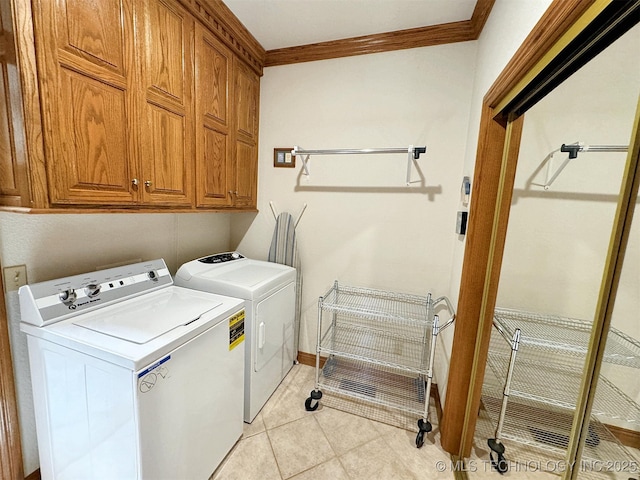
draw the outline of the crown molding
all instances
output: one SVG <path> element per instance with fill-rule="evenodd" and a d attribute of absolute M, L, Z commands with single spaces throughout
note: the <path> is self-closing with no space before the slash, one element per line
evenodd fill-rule
<path fill-rule="evenodd" d="M 260 44 L 232 12 L 221 0 L 179 0 L 186 8 L 204 24 L 240 58 L 257 73 L 261 76 L 265 58 L 265 50 Z"/>
<path fill-rule="evenodd" d="M 266 51 L 264 67 L 274 66 L 376 53 L 475 40 L 479 37 L 494 4 L 495 0 L 477 0 L 472 17 L 468 20 L 369 35 L 271 50 Z"/>

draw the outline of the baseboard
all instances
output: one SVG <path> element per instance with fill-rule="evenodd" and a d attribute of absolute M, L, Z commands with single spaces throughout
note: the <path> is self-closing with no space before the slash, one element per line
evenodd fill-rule
<path fill-rule="evenodd" d="M 25 480 L 41 480 L 41 474 L 40 469 L 37 469 L 26 477 L 25 476 Z"/>
<path fill-rule="evenodd" d="M 620 427 L 612 425 L 606 424 L 605 423 L 605 427 L 624 445 L 631 448 L 640 449 L 640 432 L 634 430 L 630 430 Z"/>
<path fill-rule="evenodd" d="M 298 356 L 297 358 L 299 363 L 305 365 L 315 367 L 316 363 L 316 355 L 314 354 L 303 352 L 298 352 Z M 322 368 L 327 358 L 321 356 L 320 361 L 320 368 Z"/>
<path fill-rule="evenodd" d="M 442 420 L 442 409 L 441 400 L 437 384 L 432 384 L 430 395 L 433 399 L 434 398 L 439 425 Z M 316 355 L 314 354 L 303 352 L 298 352 L 298 356 L 297 358 L 299 363 L 305 365 L 315 367 L 316 363 Z M 320 356 L 320 368 L 323 367 L 327 357 Z"/>

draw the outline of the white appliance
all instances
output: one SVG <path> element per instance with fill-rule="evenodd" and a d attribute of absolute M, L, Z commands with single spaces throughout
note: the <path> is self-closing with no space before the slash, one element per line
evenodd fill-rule
<path fill-rule="evenodd" d="M 41 474 L 44 480 L 91 479 L 117 480 L 130 479 L 208 479 L 242 434 L 242 415 L 244 347 L 244 303 L 237 299 L 176 287 L 164 262 L 160 259 L 23 286 L 19 291 L 22 319 L 21 328 L 27 335 L 32 380 Z"/>
<path fill-rule="evenodd" d="M 227 252 L 197 259 L 186 263 L 179 268 L 175 276 L 175 283 L 185 287 L 244 299 L 246 312 L 245 329 L 247 344 L 245 351 L 245 385 L 244 422 L 251 423 L 293 365 L 298 353 L 293 351 L 294 343 L 295 305 L 296 291 L 295 285 L 296 270 L 289 266 L 246 258 L 237 252 Z"/>

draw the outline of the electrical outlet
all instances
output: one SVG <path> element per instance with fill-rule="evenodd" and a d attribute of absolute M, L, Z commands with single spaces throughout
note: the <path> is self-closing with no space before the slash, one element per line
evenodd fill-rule
<path fill-rule="evenodd" d="M 3 282 L 6 292 L 14 291 L 19 289 L 19 287 L 27 284 L 27 276 L 26 265 L 17 265 L 19 266 L 3 267 Z"/>

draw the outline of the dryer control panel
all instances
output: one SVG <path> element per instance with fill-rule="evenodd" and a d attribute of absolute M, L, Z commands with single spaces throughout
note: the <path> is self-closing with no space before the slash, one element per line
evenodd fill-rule
<path fill-rule="evenodd" d="M 238 252 L 225 252 L 227 253 L 222 253 L 209 256 L 198 259 L 198 261 L 203 263 L 210 264 L 214 264 L 223 263 L 236 260 L 246 258 Z"/>
<path fill-rule="evenodd" d="M 22 321 L 39 326 L 48 325 L 72 316 L 99 308 L 164 287 L 172 285 L 173 281 L 169 271 L 163 259 L 149 261 L 82 274 L 23 286 L 19 289 L 19 293 Z"/>

